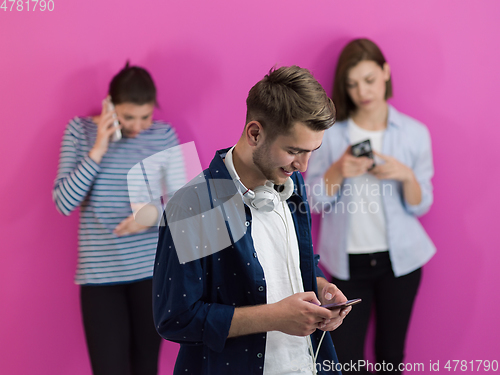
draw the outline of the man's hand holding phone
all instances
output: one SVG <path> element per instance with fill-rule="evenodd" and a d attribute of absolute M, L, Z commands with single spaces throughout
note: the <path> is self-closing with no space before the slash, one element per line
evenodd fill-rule
<path fill-rule="evenodd" d="M 324 305 L 333 304 L 337 304 L 346 302 L 347 298 L 345 296 L 337 286 L 329 282 L 325 279 L 319 276 L 317 279 L 320 305 L 323 308 Z M 319 325 L 319 328 L 325 331 L 331 331 L 337 328 L 342 324 L 343 320 L 351 310 L 352 308 L 351 306 L 344 307 L 330 310 L 334 314 L 332 318 L 324 321 Z"/>
<path fill-rule="evenodd" d="M 338 303 L 331 303 L 323 305 L 320 306 L 322 307 L 331 310 L 347 308 L 347 307 L 352 306 L 361 302 L 362 302 L 362 300 L 358 298 L 359 299 L 354 299 Z"/>
<path fill-rule="evenodd" d="M 331 331 L 338 327 L 341 323 L 345 314 L 341 316 L 338 310 L 330 310 L 322 308 L 314 292 L 303 292 L 301 293 L 296 293 L 276 303 L 268 305 L 272 312 L 272 327 L 268 330 L 277 330 L 291 335 L 302 336 L 306 336 L 311 334 L 318 329 L 325 331 Z"/>
<path fill-rule="evenodd" d="M 97 134 L 95 142 L 93 147 L 89 153 L 90 158 L 97 163 L 101 162 L 102 158 L 106 153 L 108 149 L 111 138 L 115 132 L 116 128 L 114 124 L 116 120 L 115 114 L 114 110 L 110 110 L 112 105 L 111 103 L 111 99 L 108 95 L 108 97 L 102 101 L 102 110 L 101 115 L 94 118 L 94 120 L 97 124 Z"/>

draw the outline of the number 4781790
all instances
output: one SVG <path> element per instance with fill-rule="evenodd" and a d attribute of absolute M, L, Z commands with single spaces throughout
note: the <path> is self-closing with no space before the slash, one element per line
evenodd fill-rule
<path fill-rule="evenodd" d="M 38 10 L 43 12 L 44 10 L 53 11 L 55 5 L 54 0 L 3 0 L 2 5 L 1 3 L 0 9 L 3 9 L 5 11 L 36 11 Z"/>

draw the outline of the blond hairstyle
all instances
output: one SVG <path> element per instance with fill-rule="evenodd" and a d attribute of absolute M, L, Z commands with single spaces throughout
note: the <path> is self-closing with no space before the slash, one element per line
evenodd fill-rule
<path fill-rule="evenodd" d="M 313 130 L 318 131 L 325 130 L 334 124 L 336 111 L 333 103 L 322 87 L 307 69 L 296 66 L 273 68 L 265 77 L 251 88 L 246 101 L 247 105 L 247 124 L 251 121 L 258 121 L 262 126 L 268 140 L 272 140 L 279 134 L 288 134 L 296 122 L 301 122 Z"/>

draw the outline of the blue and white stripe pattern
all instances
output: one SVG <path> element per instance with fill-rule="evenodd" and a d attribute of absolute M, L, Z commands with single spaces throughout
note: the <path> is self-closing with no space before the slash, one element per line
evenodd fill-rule
<path fill-rule="evenodd" d="M 119 141 L 111 143 L 100 164 L 95 163 L 88 155 L 96 139 L 97 125 L 89 118 L 75 117 L 67 126 L 63 138 L 58 172 L 53 191 L 53 197 L 58 211 L 67 216 L 76 208 L 80 206 L 80 220 L 78 236 L 79 257 L 75 280 L 76 284 L 105 284 L 129 282 L 151 277 L 158 238 L 158 227 L 152 227 L 141 233 L 119 237 L 113 234 L 113 229 L 126 218 L 132 214 L 127 186 L 127 174 L 131 168 L 142 160 L 154 154 L 178 145 L 178 141 L 175 131 L 170 125 L 155 121 L 150 128 L 142 132 L 135 138 L 123 138 Z M 185 184 L 185 169 L 181 154 L 166 161 L 163 173 L 165 177 L 166 191 L 173 192 Z"/>

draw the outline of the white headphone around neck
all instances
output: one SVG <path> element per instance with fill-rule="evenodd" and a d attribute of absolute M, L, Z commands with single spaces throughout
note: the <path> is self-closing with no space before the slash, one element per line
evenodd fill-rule
<path fill-rule="evenodd" d="M 292 179 L 288 178 L 283 185 L 279 186 L 281 191 L 277 191 L 274 187 L 274 184 L 270 181 L 266 181 L 265 185 L 256 187 L 254 190 L 247 189 L 241 181 L 234 167 L 232 153 L 234 146 L 227 152 L 225 159 L 226 166 L 237 185 L 239 190 L 241 193 L 246 204 L 258 210 L 265 212 L 271 212 L 276 209 L 280 202 L 286 201 L 293 193 L 294 189 L 294 185 Z"/>

